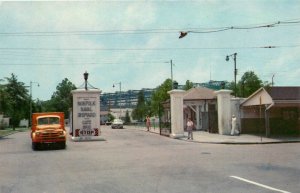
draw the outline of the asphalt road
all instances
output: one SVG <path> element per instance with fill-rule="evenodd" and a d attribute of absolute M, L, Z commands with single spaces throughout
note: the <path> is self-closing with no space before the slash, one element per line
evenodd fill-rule
<path fill-rule="evenodd" d="M 32 151 L 29 132 L 17 133 L 0 139 L 0 193 L 7 193 L 97 193 L 150 193 L 154 192 L 163 193 L 193 193 L 197 192 L 206 193 L 243 193 L 300 192 L 300 143 L 259 145 L 236 145 L 204 144 L 181 140 L 172 139 L 132 128 L 119 129 L 113 130 L 104 126 L 101 131 L 105 141 L 73 142 L 68 140 L 66 150 L 58 150 L 54 148 L 40 151 Z"/>

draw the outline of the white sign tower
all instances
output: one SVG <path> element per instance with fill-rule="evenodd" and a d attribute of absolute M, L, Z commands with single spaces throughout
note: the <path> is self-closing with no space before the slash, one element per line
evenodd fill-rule
<path fill-rule="evenodd" d="M 71 126 L 72 130 L 71 135 L 72 133 L 72 140 L 76 141 L 95 140 L 100 139 L 101 134 L 100 125 L 100 96 L 101 90 L 94 88 L 88 88 L 88 84 L 87 80 L 88 78 L 88 74 L 86 71 L 84 74 L 85 84 L 84 88 L 79 88 L 71 92 L 73 96 L 72 120 Z"/>

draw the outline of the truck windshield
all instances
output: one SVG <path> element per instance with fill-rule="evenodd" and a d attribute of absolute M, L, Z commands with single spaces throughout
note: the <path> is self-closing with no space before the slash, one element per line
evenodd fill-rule
<path fill-rule="evenodd" d="M 43 118 L 39 118 L 38 121 L 38 125 L 44 125 L 55 124 L 59 124 L 59 118 L 57 117 L 45 117 Z"/>

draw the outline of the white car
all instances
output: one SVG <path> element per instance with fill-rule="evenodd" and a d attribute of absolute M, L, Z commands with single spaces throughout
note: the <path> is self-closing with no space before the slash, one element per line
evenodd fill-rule
<path fill-rule="evenodd" d="M 120 119 L 114 119 L 111 125 L 111 128 L 114 129 L 116 128 L 121 129 L 123 128 L 123 121 Z"/>

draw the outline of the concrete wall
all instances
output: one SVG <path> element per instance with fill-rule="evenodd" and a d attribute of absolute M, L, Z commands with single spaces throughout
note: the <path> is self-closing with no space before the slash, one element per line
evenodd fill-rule
<path fill-rule="evenodd" d="M 218 112 L 218 122 L 219 134 L 226 135 L 230 135 L 231 129 L 231 108 L 230 97 L 231 99 L 230 93 L 233 91 L 229 90 L 218 90 L 220 91 L 216 91 L 217 96 Z"/>
<path fill-rule="evenodd" d="M 171 103 L 170 102 L 171 108 L 171 134 L 170 136 L 174 138 L 180 138 L 184 137 L 184 125 L 185 123 L 183 121 L 183 97 L 185 93 L 185 91 L 176 89 L 168 92 L 169 95 L 170 93 L 170 97 Z"/>

